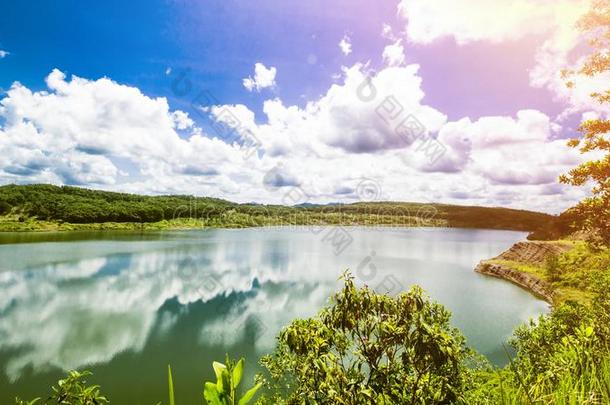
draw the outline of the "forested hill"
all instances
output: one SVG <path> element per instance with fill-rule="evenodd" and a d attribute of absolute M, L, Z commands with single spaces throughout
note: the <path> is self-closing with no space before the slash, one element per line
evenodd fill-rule
<path fill-rule="evenodd" d="M 17 218 L 21 221 L 29 220 L 59 222 L 78 224 L 109 223 L 147 223 L 191 219 L 203 221 L 204 225 L 233 227 L 271 225 L 311 224 L 427 226 L 438 226 L 535 231 L 554 221 L 556 217 L 536 212 L 500 208 L 474 207 L 434 204 L 384 202 L 326 205 L 314 205 L 303 207 L 291 207 L 253 204 L 237 204 L 221 199 L 175 195 L 171 196 L 147 196 L 92 190 L 76 187 L 45 185 L 7 185 L 0 187 L 0 214 L 5 218 Z"/>

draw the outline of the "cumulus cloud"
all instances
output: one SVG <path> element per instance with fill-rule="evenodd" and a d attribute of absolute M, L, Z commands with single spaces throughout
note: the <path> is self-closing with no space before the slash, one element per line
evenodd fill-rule
<path fill-rule="evenodd" d="M 608 88 L 610 81 L 610 72 L 606 72 L 593 76 L 575 75 L 570 79 L 575 85 L 569 88 L 566 84 L 566 79 L 561 76 L 561 70 L 566 68 L 577 69 L 582 63 L 582 59 L 570 62 L 569 55 L 572 49 L 556 48 L 552 41 L 548 41 L 537 53 L 537 64 L 530 74 L 530 82 L 534 87 L 550 89 L 556 100 L 567 106 L 559 117 L 559 122 L 571 115 L 583 113 L 588 114 L 595 114 L 602 117 L 610 117 L 609 108 L 591 97 L 591 93 L 600 92 Z"/>
<path fill-rule="evenodd" d="M 0 103 L 0 116 L 4 120 L 0 132 L 0 175 L 0 183 L 44 182 L 81 185 L 141 193 L 187 193 L 220 197 L 242 202 L 253 201 L 290 204 L 358 201 L 358 187 L 364 177 L 380 184 L 379 199 L 497 205 L 556 211 L 565 208 L 582 197 L 583 193 L 575 189 L 563 190 L 558 196 L 554 179 L 584 159 L 552 137 L 557 127 L 545 114 L 530 110 L 519 111 L 513 116 L 486 117 L 448 121 L 447 116 L 426 103 L 418 65 L 392 66 L 371 74 L 367 65 L 357 64 L 344 69 L 339 82 L 331 86 L 323 96 L 302 106 L 286 105 L 280 98 L 265 100 L 260 118 L 244 104 L 220 105 L 200 109 L 211 117 L 215 132 L 205 133 L 185 111 L 171 111 L 166 99 L 148 97 L 136 88 L 119 84 L 107 78 L 88 80 L 54 70 L 47 78 L 48 90 L 35 92 L 15 82 Z M 432 159 L 429 147 L 422 147 L 424 140 L 441 144 L 445 153 Z M 255 139 L 255 153 L 247 153 Z"/>
<path fill-rule="evenodd" d="M 185 130 L 189 128 L 193 127 L 194 123 L 192 119 L 188 116 L 188 114 L 182 111 L 175 111 L 172 113 L 172 117 L 174 121 L 174 127 L 180 130 Z"/>
<path fill-rule="evenodd" d="M 401 41 L 399 40 L 392 44 L 385 47 L 382 56 L 384 63 L 388 66 L 400 66 L 405 63 L 405 59 L 404 48 Z"/>
<path fill-rule="evenodd" d="M 567 149 L 564 140 L 551 140 L 551 125 L 549 117 L 539 111 L 531 110 L 518 111 L 516 117 L 484 117 L 474 122 L 467 118 L 447 124 L 439 133 L 439 140 L 450 146 L 451 156 L 455 169 L 462 169 L 467 165 L 472 172 L 488 180 L 493 185 L 547 185 L 556 182 L 559 174 L 580 162 L 578 154 Z"/>
<path fill-rule="evenodd" d="M 263 180 L 268 189 L 297 184 L 318 201 L 353 200 L 358 178 L 372 178 L 384 185 L 383 198 L 402 200 L 408 199 L 422 201 L 439 200 L 466 203 L 510 205 L 556 211 L 571 204 L 583 195 L 580 190 L 564 189 L 560 199 L 552 189 L 559 175 L 582 161 L 583 157 L 566 147 L 564 141 L 552 139 L 557 127 L 546 114 L 533 110 L 518 111 L 514 116 L 483 117 L 473 122 L 468 118 L 449 122 L 444 114 L 425 103 L 417 65 L 387 68 L 369 76 L 366 66 L 358 64 L 344 70 L 342 82 L 332 86 L 324 96 L 302 108 L 286 105 L 279 99 L 264 102 L 265 123 L 256 125 L 253 113 L 244 106 L 224 106 L 234 109 L 237 117 L 261 139 L 266 155 L 283 162 L 282 171 L 270 168 L 270 175 Z M 424 134 L 446 148 L 443 157 L 432 161 L 419 140 L 413 139 L 401 124 L 410 117 L 415 117 L 424 128 Z M 282 173 L 298 173 L 298 181 L 295 176 Z"/>
<path fill-rule="evenodd" d="M 339 47 L 342 53 L 346 56 L 347 56 L 352 53 L 352 49 L 351 38 L 347 35 L 345 35 L 341 40 L 339 43 Z"/>
<path fill-rule="evenodd" d="M 382 26 L 382 32 L 381 34 L 383 38 L 388 39 L 392 41 L 396 41 L 397 39 L 393 31 L 393 30 L 392 26 L 386 23 L 385 22 Z"/>
<path fill-rule="evenodd" d="M 255 72 L 254 77 L 250 76 L 247 78 L 243 79 L 243 85 L 247 90 L 251 92 L 255 90 L 259 91 L 266 88 L 272 88 L 276 86 L 275 77 L 276 79 L 277 69 L 274 67 L 267 68 L 264 64 L 260 63 L 255 63 Z"/>
<path fill-rule="evenodd" d="M 4 50 L 0 50 L 0 59 L 4 58 L 10 54 L 9 52 Z"/>
<path fill-rule="evenodd" d="M 244 106 L 219 106 L 212 109 L 212 114 L 218 119 L 222 119 L 221 112 L 228 110 L 232 112 L 231 116 L 239 118 L 240 124 L 254 131 L 260 139 L 269 155 L 276 156 L 314 154 L 321 157 L 340 153 L 372 153 L 404 147 L 413 142 L 398 133 L 394 128 L 400 124 L 398 113 L 416 114 L 425 126 L 432 131 L 438 130 L 446 120 L 446 116 L 431 107 L 421 104 L 424 94 L 420 87 L 421 79 L 417 73 L 419 68 L 416 64 L 403 68 L 388 68 L 373 76 L 369 76 L 363 64 L 357 64 L 352 67 L 344 69 L 342 83 L 331 87 L 326 94 L 318 100 L 308 103 L 303 109 L 296 106 L 285 106 L 280 99 L 266 100 L 263 109 L 267 119 L 267 124 L 255 125 L 254 114 Z M 392 102 L 396 103 L 396 111 L 388 111 Z M 370 99 L 370 92 L 374 92 L 374 99 Z M 394 100 L 385 100 L 394 94 Z"/>
<path fill-rule="evenodd" d="M 557 1 L 541 0 L 501 0 L 492 2 L 484 0 L 439 0 L 434 2 L 423 0 L 400 0 L 399 13 L 407 19 L 407 37 L 415 43 L 424 44 L 446 37 L 452 37 L 459 45 L 484 40 L 496 43 L 523 38 L 529 35 L 548 33 L 556 30 L 561 23 L 568 23 L 586 10 L 586 2 L 579 0 L 561 0 Z"/>
<path fill-rule="evenodd" d="M 210 167 L 221 168 L 242 160 L 239 148 L 213 138 L 204 136 L 184 111 L 170 111 L 166 98 L 148 98 L 136 88 L 122 85 L 105 78 L 93 81 L 73 76 L 70 81 L 60 70 L 53 70 L 46 79 L 49 91 L 34 92 L 16 82 L 0 102 L 0 114 L 6 121 L 0 129 L 0 179 L 3 183 L 27 181 L 96 186 L 116 185 L 122 180 L 117 161 L 128 162 L 138 170 L 133 175 L 137 177 L 163 179 L 184 172 L 187 165 L 190 172 L 210 172 Z M 223 171 L 226 183 L 231 184 L 230 173 L 241 171 L 239 167 Z M 188 140 L 183 139 L 176 130 L 187 131 Z M 176 177 L 174 182 L 179 183 L 181 178 Z"/>
<path fill-rule="evenodd" d="M 299 186 L 299 182 L 296 176 L 288 171 L 281 164 L 268 171 L 265 175 L 263 179 L 263 185 L 270 189 L 278 188 L 295 186 Z"/>
<path fill-rule="evenodd" d="M 574 0 L 502 0 L 498 1 L 472 0 L 439 0 L 434 2 L 423 0 L 402 0 L 399 5 L 399 14 L 407 20 L 406 34 L 409 41 L 418 44 L 428 44 L 443 38 L 453 38 L 457 44 L 462 45 L 483 41 L 499 44 L 503 42 L 518 40 L 531 36 L 542 37 L 542 43 L 536 53 L 536 57 L 530 72 L 530 82 L 532 86 L 549 89 L 557 100 L 568 106 L 559 119 L 565 118 L 569 115 L 588 111 L 607 112 L 598 103 L 591 99 L 590 94 L 606 87 L 610 79 L 609 73 L 592 77 L 579 76 L 574 79 L 576 85 L 572 88 L 567 88 L 561 74 L 562 69 L 571 68 L 579 65 L 579 58 L 573 59 L 582 45 L 586 45 L 586 40 L 576 27 L 577 20 L 589 9 L 590 1 Z"/>

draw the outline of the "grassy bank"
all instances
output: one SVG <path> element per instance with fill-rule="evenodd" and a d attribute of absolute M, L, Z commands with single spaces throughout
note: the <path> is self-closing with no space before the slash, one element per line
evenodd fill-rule
<path fill-rule="evenodd" d="M 518 257 L 507 260 L 503 254 L 493 259 L 484 261 L 484 263 L 498 265 L 530 275 L 537 279 L 542 281 L 550 286 L 554 293 L 553 304 L 558 305 L 568 301 L 572 301 L 584 304 L 590 302 L 592 295 L 592 289 L 597 277 L 610 271 L 610 249 L 593 248 L 584 241 L 562 240 L 558 241 L 544 242 L 547 244 L 558 247 L 557 251 L 570 249 L 560 253 L 544 255 L 544 260 L 530 260 Z"/>
<path fill-rule="evenodd" d="M 73 231 L 96 230 L 169 230 L 215 228 L 242 228 L 272 226 L 331 226 L 335 225 L 352 226 L 421 227 L 449 227 L 448 221 L 437 218 L 420 217 L 412 215 L 399 216 L 383 214 L 376 215 L 309 212 L 296 212 L 283 215 L 270 215 L 255 213 L 239 212 L 235 210 L 228 210 L 217 215 L 201 218 L 177 218 L 152 222 L 108 222 L 74 223 L 52 220 L 41 220 L 35 217 L 26 217 L 19 215 L 10 215 L 0 216 L 0 232 L 45 231 Z"/>

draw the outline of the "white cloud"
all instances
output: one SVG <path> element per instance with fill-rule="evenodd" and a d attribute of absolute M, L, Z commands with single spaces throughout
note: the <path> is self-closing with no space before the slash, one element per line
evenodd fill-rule
<path fill-rule="evenodd" d="M 397 39 L 393 32 L 393 29 L 389 24 L 385 23 L 382 26 L 382 32 L 381 34 L 383 38 L 393 41 L 396 41 Z"/>
<path fill-rule="evenodd" d="M 522 208 L 558 211 L 572 204 L 584 195 L 582 191 L 557 185 L 557 177 L 583 160 L 576 152 L 566 147 L 563 140 L 553 140 L 552 135 L 556 129 L 547 115 L 533 110 L 518 111 L 516 116 L 483 117 L 474 122 L 467 118 L 449 123 L 442 113 L 422 103 L 424 98 L 417 65 L 387 68 L 372 76 L 368 85 L 365 65 L 356 65 L 344 70 L 343 82 L 332 86 L 326 95 L 302 108 L 286 105 L 279 99 L 267 101 L 264 106 L 266 124 L 256 125 L 252 111 L 248 113 L 245 106 L 229 106 L 248 128 L 256 132 L 264 145 L 265 153 L 282 163 L 282 173 L 290 173 L 290 183 L 298 184 L 319 202 L 356 199 L 353 191 L 361 178 L 372 178 L 384 185 L 383 198 L 396 200 L 441 201 L 470 204 L 505 205 Z M 438 139 L 447 149 L 446 155 L 432 163 L 426 153 L 397 133 L 396 125 L 409 114 L 415 115 L 433 135 L 438 133 Z M 282 193 L 268 191 L 261 193 L 276 202 L 281 202 Z M 367 97 L 371 90 L 375 94 L 374 101 Z"/>
<path fill-rule="evenodd" d="M 274 67 L 267 68 L 264 64 L 260 63 L 255 63 L 255 72 L 254 77 L 250 77 L 243 79 L 243 85 L 249 92 L 254 90 L 259 91 L 266 88 L 272 88 L 276 86 L 275 77 L 276 79 L 277 69 Z"/>
<path fill-rule="evenodd" d="M 0 50 L 0 59 L 4 58 L 9 55 L 11 54 L 9 52 L 4 50 Z"/>
<path fill-rule="evenodd" d="M 180 130 L 185 130 L 193 127 L 194 123 L 192 119 L 190 118 L 188 114 L 182 111 L 175 111 L 172 113 L 172 117 L 174 120 L 175 128 L 179 129 Z"/>
<path fill-rule="evenodd" d="M 498 43 L 503 41 L 520 39 L 532 34 L 544 34 L 556 30 L 560 24 L 567 23 L 581 15 L 586 8 L 586 1 L 578 0 L 499 0 L 495 1 L 479 0 L 401 0 L 398 11 L 407 21 L 407 37 L 415 43 L 426 44 L 445 37 L 452 37 L 459 45 L 482 40 Z"/>
<path fill-rule="evenodd" d="M 255 128 L 267 152 L 273 156 L 279 156 L 296 153 L 300 155 L 306 153 L 312 153 L 322 156 L 337 154 L 337 149 L 349 153 L 371 153 L 404 147 L 407 142 L 393 130 L 392 126 L 399 123 L 385 123 L 380 115 L 381 103 L 384 97 L 395 94 L 401 109 L 418 115 L 419 119 L 431 130 L 438 130 L 446 120 L 445 115 L 428 106 L 421 104 L 424 94 L 420 87 L 421 79 L 417 74 L 419 68 L 416 64 L 403 68 L 387 68 L 371 78 L 371 84 L 375 89 L 377 96 L 375 100 L 365 100 L 368 95 L 367 74 L 363 65 L 358 64 L 344 70 L 342 84 L 331 86 L 326 95 L 302 108 L 295 106 L 286 106 L 278 99 L 265 101 L 263 109 L 267 118 L 267 124 L 257 126 L 254 122 L 254 113 L 245 114 L 243 110 L 246 106 L 239 106 L 239 111 L 233 113 L 241 117 L 240 121 L 249 128 Z M 224 106 L 234 110 L 238 106 Z"/>
<path fill-rule="evenodd" d="M 75 77 L 68 81 L 62 72 L 55 70 L 47 77 L 48 92 L 34 92 L 17 83 L 10 88 L 5 98 L 0 101 L 0 114 L 7 121 L 0 129 L 0 179 L 2 183 L 29 181 L 98 186 L 126 187 L 118 182 L 120 173 L 116 161 L 127 161 L 136 168 L 135 178 L 157 179 L 159 187 L 139 187 L 137 182 L 133 182 L 134 191 L 163 192 L 180 188 L 180 182 L 190 182 L 188 189 L 192 191 L 203 184 L 202 190 L 216 190 L 221 186 L 231 189 L 233 175 L 244 171 L 237 165 L 243 161 L 239 148 L 203 135 L 186 113 L 179 111 L 171 112 L 165 98 L 149 98 L 135 88 L 118 84 L 106 78 L 93 81 Z M 188 139 L 183 139 L 175 130 L 187 131 Z M 192 173 L 208 173 L 209 176 L 192 177 Z M 209 186 L 210 177 L 214 177 L 214 187 Z M 222 170 L 222 175 L 212 174 Z"/>
<path fill-rule="evenodd" d="M 405 63 L 405 59 L 404 48 L 401 41 L 397 40 L 396 42 L 392 44 L 385 47 L 382 55 L 384 63 L 388 66 L 400 66 Z"/>
<path fill-rule="evenodd" d="M 544 39 L 538 50 L 530 74 L 531 86 L 550 89 L 557 101 L 561 101 L 568 106 L 560 118 L 590 110 L 604 112 L 604 108 L 590 97 L 590 93 L 606 88 L 610 78 L 610 73 L 591 78 L 582 76 L 575 78 L 576 87 L 568 89 L 560 74 L 563 69 L 577 67 L 579 60 L 570 60 L 581 45 L 586 44 L 586 40 L 576 27 L 577 20 L 589 9 L 590 0 L 501 0 L 497 1 L 477 0 L 401 0 L 398 11 L 407 21 L 406 34 L 409 41 L 418 44 L 427 44 L 443 38 L 452 38 L 460 45 L 483 41 L 499 44 L 503 42 L 523 39 L 529 36 L 536 35 Z"/>
<path fill-rule="evenodd" d="M 352 46 L 351 39 L 348 35 L 344 35 L 344 36 L 338 44 L 341 51 L 345 56 L 347 56 L 352 53 Z"/>
<path fill-rule="evenodd" d="M 0 149 L 7 152 L 0 155 L 0 182 L 45 182 L 82 185 L 142 193 L 187 193 L 220 197 L 242 202 L 253 201 L 279 203 L 302 202 L 287 197 L 292 187 L 299 185 L 310 202 L 357 201 L 356 189 L 363 177 L 382 184 L 380 199 L 494 205 L 557 211 L 577 201 L 584 193 L 576 189 L 557 186 L 555 179 L 583 159 L 551 135 L 557 130 L 544 113 L 528 110 L 518 112 L 515 117 L 483 117 L 474 122 L 468 118 L 449 122 L 443 113 L 426 104 L 418 65 L 388 67 L 370 76 L 365 65 L 357 64 L 344 69 L 340 83 L 332 85 L 322 97 L 301 107 L 285 104 L 280 98 L 264 101 L 263 117 L 258 117 L 244 104 L 216 106 L 202 110 L 220 123 L 241 129 L 237 138 L 206 134 L 184 111 L 171 111 L 165 98 L 149 98 L 136 88 L 118 84 L 107 78 L 92 80 L 73 77 L 69 81 L 62 72 L 55 70 L 47 77 L 48 91 L 35 92 L 15 83 L 0 102 L 0 115 L 5 121 L 0 130 Z M 436 137 L 448 150 L 442 158 L 433 162 L 401 125 L 408 117 L 416 117 L 431 137 Z M 250 134 L 260 141 L 260 150 L 246 161 L 242 144 L 249 138 L 243 134 Z M 129 175 L 123 176 L 125 162 L 129 163 Z"/>
<path fill-rule="evenodd" d="M 551 140 L 551 123 L 549 117 L 539 111 L 531 110 L 518 111 L 516 118 L 499 116 L 495 117 L 484 117 L 474 122 L 467 118 L 447 124 L 439 133 L 439 140 L 450 147 L 450 157 L 458 169 L 467 167 L 474 173 L 497 185 L 542 185 L 556 183 L 558 176 L 581 161 L 577 153 L 567 148 L 564 140 Z"/>
<path fill-rule="evenodd" d="M 537 53 L 537 66 L 530 73 L 531 86 L 550 89 L 556 100 L 567 106 L 559 117 L 560 121 L 573 114 L 588 113 L 595 113 L 599 116 L 610 117 L 609 108 L 591 97 L 591 93 L 607 91 L 610 81 L 610 72 L 606 72 L 593 76 L 576 75 L 569 79 L 575 84 L 570 88 L 566 84 L 566 79 L 561 77 L 561 70 L 566 68 L 577 69 L 582 64 L 582 59 L 575 62 L 570 62 L 569 55 L 572 50 L 555 48 L 551 40 Z"/>

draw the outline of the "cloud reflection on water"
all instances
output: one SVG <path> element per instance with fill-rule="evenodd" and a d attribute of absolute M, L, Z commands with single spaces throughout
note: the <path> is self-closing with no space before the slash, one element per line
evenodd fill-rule
<path fill-rule="evenodd" d="M 278 229 L 259 231 L 253 229 L 191 232 L 162 241 L 100 242 L 100 250 L 95 250 L 95 242 L 73 242 L 53 244 L 0 246 L 0 258 L 15 258 L 4 262 L 15 269 L 0 273 L 0 358 L 7 359 L 3 365 L 9 380 L 16 381 L 29 366 L 37 373 L 57 368 L 65 370 L 111 362 L 119 353 L 143 351 L 153 334 L 170 334 L 180 319 L 189 319 L 189 328 L 197 330 L 199 347 L 233 347 L 248 338 L 254 342 L 257 354 L 272 350 L 276 333 L 293 319 L 313 315 L 338 285 L 337 277 L 347 268 L 354 270 L 373 249 L 380 274 L 396 274 L 405 286 L 420 283 L 436 298 L 458 312 L 456 319 L 468 329 L 476 310 L 484 314 L 487 305 L 495 305 L 489 317 L 503 320 L 495 336 L 480 336 L 481 341 L 494 345 L 521 319 L 542 312 L 543 305 L 512 285 L 482 278 L 471 271 L 477 260 L 499 253 L 521 236 L 513 233 L 454 230 L 420 232 L 416 230 L 368 231 L 354 229 L 354 245 L 339 257 L 310 232 Z M 181 310 L 172 312 L 160 310 L 173 299 Z M 20 255 L 30 255 L 38 246 L 37 255 L 23 263 Z M 497 303 L 503 300 L 518 302 L 517 308 Z M 186 317 L 185 311 L 202 311 L 202 316 Z"/>

